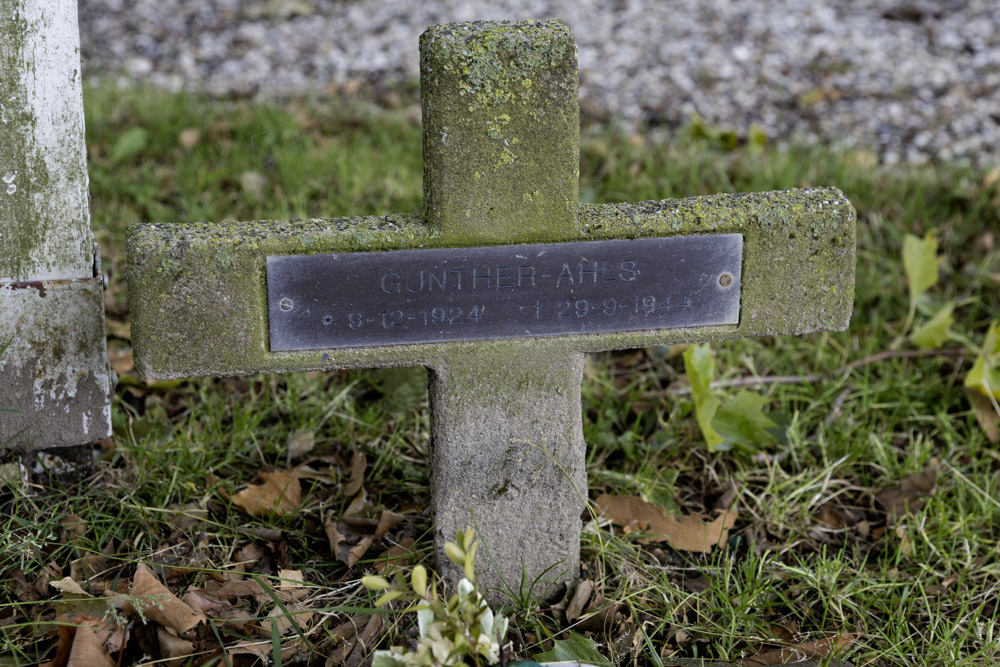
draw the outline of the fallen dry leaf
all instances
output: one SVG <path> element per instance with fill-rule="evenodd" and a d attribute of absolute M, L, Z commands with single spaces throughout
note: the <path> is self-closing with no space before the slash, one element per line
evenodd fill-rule
<path fill-rule="evenodd" d="M 80 585 L 69 576 L 57 581 L 50 581 L 49 585 L 62 593 L 62 599 L 54 603 L 61 614 L 100 618 L 106 613 L 111 603 L 110 598 L 95 597 L 84 591 Z"/>
<path fill-rule="evenodd" d="M 134 362 L 132 349 L 124 349 L 122 350 L 108 350 L 109 363 L 112 369 L 119 375 L 124 375 L 134 371 Z"/>
<path fill-rule="evenodd" d="M 172 512 L 168 520 L 171 525 L 181 531 L 187 531 L 198 526 L 209 518 L 209 512 L 207 508 L 201 506 L 196 502 L 189 502 L 180 507 L 175 503 L 166 508 Z"/>
<path fill-rule="evenodd" d="M 115 549 L 113 543 L 109 540 L 102 549 L 101 553 L 89 553 L 81 558 L 75 559 L 70 563 L 70 577 L 78 581 L 86 580 L 91 581 L 96 577 L 108 570 L 110 563 L 107 557 L 115 554 Z"/>
<path fill-rule="evenodd" d="M 366 490 L 362 487 L 349 504 L 342 516 L 349 517 L 361 516 L 367 513 L 372 509 L 372 505 L 368 500 Z"/>
<path fill-rule="evenodd" d="M 837 509 L 828 504 L 824 504 L 819 509 L 816 517 L 819 522 L 826 526 L 837 530 L 845 528 L 848 525 Z"/>
<path fill-rule="evenodd" d="M 97 630 L 93 627 L 88 625 L 80 625 L 77 629 L 70 652 L 67 667 L 114 667 L 116 663 L 112 660 L 103 646 Z"/>
<path fill-rule="evenodd" d="M 250 542 L 239 549 L 236 553 L 234 559 L 235 563 L 234 572 L 243 573 L 251 571 L 256 567 L 259 561 L 267 556 L 267 550 L 254 543 Z M 236 580 L 243 578 L 241 574 Z"/>
<path fill-rule="evenodd" d="M 190 589 L 182 596 L 181 601 L 194 610 L 199 610 L 207 615 L 209 613 L 214 612 L 228 605 L 228 601 L 224 599 L 218 599 L 210 595 L 206 595 L 199 589 Z"/>
<path fill-rule="evenodd" d="M 614 633 L 614 628 L 627 618 L 628 608 L 624 603 L 609 603 L 599 589 L 590 580 L 584 580 L 591 585 L 576 590 L 567 608 L 567 617 L 576 616 L 574 627 L 577 632 L 591 632 L 609 636 Z M 577 611 L 576 606 L 582 602 L 583 606 Z M 635 633 L 629 632 L 628 636 L 633 637 Z"/>
<path fill-rule="evenodd" d="M 19 568 L 12 570 L 10 577 L 11 581 L 9 591 L 13 593 L 16 600 L 23 602 L 31 602 L 39 600 L 39 596 L 30 582 L 28 582 L 25 573 Z"/>
<path fill-rule="evenodd" d="M 204 589 L 190 589 L 187 593 L 196 595 L 199 599 L 192 598 L 191 601 L 199 608 L 205 608 L 210 600 L 226 603 L 244 598 L 252 598 L 259 602 L 270 600 L 270 596 L 256 579 L 248 579 L 246 580 L 233 580 L 221 582 L 208 581 Z"/>
<path fill-rule="evenodd" d="M 70 619 L 65 616 L 59 616 L 58 641 L 57 653 L 51 662 L 42 663 L 41 667 L 112 667 L 116 664 L 110 658 L 106 645 L 112 643 L 113 635 L 119 635 L 113 643 L 118 651 L 122 644 L 122 630 L 110 623 L 97 618 L 78 615 Z"/>
<path fill-rule="evenodd" d="M 296 460 L 313 450 L 315 446 L 315 431 L 311 430 L 306 430 L 297 432 L 289 436 L 286 447 L 288 462 Z"/>
<path fill-rule="evenodd" d="M 192 655 L 195 651 L 195 647 L 192 642 L 174 635 L 163 628 L 157 626 L 157 636 L 160 652 L 162 658 L 177 658 Z"/>
<path fill-rule="evenodd" d="M 590 599 L 595 587 L 593 582 L 588 579 L 580 582 L 577 586 L 566 610 L 566 615 L 567 621 L 572 622 L 579 618 L 583 615 L 586 606 Z"/>
<path fill-rule="evenodd" d="M 255 640 L 243 640 L 227 647 L 226 652 L 230 655 L 252 655 L 266 659 L 270 657 L 271 651 L 271 641 Z"/>
<path fill-rule="evenodd" d="M 307 596 L 310 589 L 304 585 L 305 581 L 304 575 L 301 571 L 286 569 L 280 569 L 278 575 L 280 581 L 279 588 L 279 592 L 287 596 L 291 599 L 300 600 Z"/>
<path fill-rule="evenodd" d="M 66 536 L 68 540 L 77 540 L 86 537 L 86 524 L 85 520 L 75 514 L 67 514 L 61 521 L 62 528 L 66 531 Z"/>
<path fill-rule="evenodd" d="M 57 590 L 58 590 L 68 597 L 73 596 L 78 596 L 87 598 L 92 597 L 75 581 L 69 577 L 64 577 L 63 579 L 56 581 L 50 581 L 49 585 Z"/>
<path fill-rule="evenodd" d="M 249 534 L 260 539 L 270 542 L 278 542 L 284 538 L 284 534 L 282 530 L 259 525 L 257 526 L 252 526 L 248 531 Z"/>
<path fill-rule="evenodd" d="M 939 460 L 935 457 L 931 460 L 926 468 L 922 471 L 906 478 L 897 485 L 885 489 L 879 492 L 876 497 L 879 502 L 885 509 L 887 516 L 891 522 L 908 513 L 915 514 L 921 510 L 926 503 L 927 498 L 933 495 L 935 491 L 937 475 L 940 468 Z"/>
<path fill-rule="evenodd" d="M 312 467 L 311 463 L 302 463 L 291 469 L 300 480 L 314 480 L 328 484 L 334 482 L 333 476 L 330 468 L 319 470 Z"/>
<path fill-rule="evenodd" d="M 236 607 L 226 607 L 213 614 L 213 621 L 218 623 L 225 628 L 242 636 L 249 636 L 253 634 L 256 624 L 259 620 L 259 616 L 255 610 L 249 610 Z"/>
<path fill-rule="evenodd" d="M 679 550 L 709 553 L 712 547 L 721 545 L 727 541 L 729 532 L 738 516 L 736 512 L 724 511 L 708 522 L 703 515 L 688 515 L 678 519 L 669 515 L 661 508 L 635 496 L 613 496 L 604 494 L 594 501 L 598 509 L 609 517 L 615 525 L 624 528 L 626 532 L 640 531 L 647 535 L 637 540 L 641 545 L 663 540 Z"/>
<path fill-rule="evenodd" d="M 408 562 L 413 554 L 410 548 L 414 542 L 413 537 L 405 537 L 396 545 L 392 545 L 381 554 L 376 560 L 374 567 L 378 574 L 384 574 L 392 571 Z"/>
<path fill-rule="evenodd" d="M 258 636 L 262 638 L 268 638 L 272 636 L 272 623 L 276 625 L 278 635 L 284 635 L 292 632 L 295 625 L 303 635 L 310 629 L 315 613 L 305 605 L 297 604 L 286 605 L 287 613 L 276 605 L 272 609 L 258 629 Z"/>
<path fill-rule="evenodd" d="M 793 642 L 797 629 L 797 624 L 795 620 L 789 620 L 786 624 L 773 626 L 770 628 L 771 638 L 785 644 L 790 644 Z"/>
<path fill-rule="evenodd" d="M 122 605 L 125 610 L 134 613 L 139 613 L 143 616 L 173 630 L 181 635 L 208 619 L 200 609 L 195 609 L 185 604 L 158 581 L 150 568 L 143 564 L 138 564 L 130 593 L 131 600 Z M 133 600 L 139 603 L 141 611 L 136 609 Z"/>
<path fill-rule="evenodd" d="M 978 422 L 988 440 L 992 444 L 996 444 L 1000 443 L 1000 413 L 992 400 L 988 397 L 974 390 L 966 388 L 965 393 L 973 408 Z"/>
<path fill-rule="evenodd" d="M 332 512 L 328 513 L 324 523 L 324 529 L 328 537 L 333 552 L 336 558 L 351 567 L 363 557 L 374 542 L 391 530 L 403 520 L 402 516 L 387 510 L 382 510 L 378 520 L 345 515 L 340 521 L 336 521 Z"/>
<path fill-rule="evenodd" d="M 2 464 L 0 464 L 0 485 L 5 485 L 15 487 L 20 485 L 23 482 L 22 467 L 19 462 L 15 461 Z"/>
<path fill-rule="evenodd" d="M 353 544 L 348 541 L 348 537 L 353 537 L 349 532 L 346 536 L 340 532 L 338 524 L 328 522 L 324 527 L 333 552 L 337 559 L 351 567 L 363 556 L 374 542 L 374 536 L 368 535 L 362 536 Z"/>
<path fill-rule="evenodd" d="M 361 489 L 364 479 L 364 473 L 367 467 L 367 460 L 365 454 L 359 451 L 354 451 L 349 472 L 349 480 L 347 484 L 344 488 L 343 494 L 346 496 L 355 496 Z"/>
<path fill-rule="evenodd" d="M 196 146 L 199 142 L 201 137 L 201 133 L 200 129 L 191 127 L 180 131 L 178 135 L 178 142 L 185 148 L 190 150 Z"/>
<path fill-rule="evenodd" d="M 243 640 L 235 643 L 226 648 L 226 653 L 231 656 L 247 655 L 262 658 L 265 664 L 272 664 L 271 660 L 273 648 L 269 634 L 267 639 L 255 640 Z M 291 638 L 281 642 L 280 654 L 283 662 L 288 661 L 297 654 L 302 654 L 310 649 L 299 638 Z M 242 665 L 249 663 L 236 661 L 231 664 Z M 262 664 L 259 662 L 252 662 L 248 664 Z"/>
<path fill-rule="evenodd" d="M 380 615 L 358 615 L 339 625 L 331 631 L 331 635 L 344 641 L 330 654 L 330 663 L 338 665 L 344 665 L 348 667 L 359 667 L 384 633 L 384 623 Z"/>
<path fill-rule="evenodd" d="M 188 539 L 175 536 L 171 537 L 167 544 L 161 546 L 146 562 L 157 576 L 169 584 L 210 567 L 207 552 L 209 542 L 207 534 L 201 533 L 198 537 L 198 543 L 193 543 Z"/>
<path fill-rule="evenodd" d="M 823 658 L 829 656 L 834 650 L 845 648 L 858 639 L 856 635 L 844 633 L 837 637 L 802 643 L 791 647 L 769 650 L 754 656 L 745 659 L 739 664 L 743 667 L 758 667 L 768 665 L 785 665 L 798 663 L 811 658 Z"/>
<path fill-rule="evenodd" d="M 248 513 L 255 516 L 265 515 L 273 513 L 281 515 L 296 511 L 301 503 L 301 487 L 297 476 L 292 472 L 272 471 L 259 474 L 265 482 L 260 485 L 250 485 L 233 496 L 230 500 Z"/>

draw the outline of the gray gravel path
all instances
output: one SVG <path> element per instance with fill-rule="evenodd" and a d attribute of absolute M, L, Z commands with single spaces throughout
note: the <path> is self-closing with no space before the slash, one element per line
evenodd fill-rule
<path fill-rule="evenodd" d="M 582 103 L 587 111 L 674 127 L 697 113 L 709 124 L 743 133 L 756 124 L 774 139 L 816 141 L 871 150 L 885 163 L 943 161 L 1000 166 L 1000 0 L 492 0 L 86 0 L 79 0 L 85 76 L 121 78 L 171 89 L 207 90 L 215 94 L 253 94 L 263 97 L 350 90 L 360 83 L 410 81 L 416 78 L 418 34 L 429 24 L 460 20 L 557 17 L 571 25 L 579 48 Z"/>

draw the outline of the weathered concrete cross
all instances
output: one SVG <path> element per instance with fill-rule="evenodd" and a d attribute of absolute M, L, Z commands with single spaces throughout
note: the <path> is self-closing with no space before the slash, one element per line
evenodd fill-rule
<path fill-rule="evenodd" d="M 324 369 L 423 365 L 431 368 L 432 488 L 438 566 L 453 580 L 460 575 L 443 554 L 444 542 L 473 521 L 490 556 L 480 559 L 482 583 L 517 588 L 524 572 L 529 582 L 555 564 L 551 577 L 568 580 L 578 575 L 581 516 L 587 497 L 580 391 L 585 353 L 603 350 L 845 328 L 852 307 L 855 251 L 854 210 L 839 190 L 816 189 L 624 204 L 578 205 L 579 118 L 575 46 L 567 27 L 557 20 L 442 25 L 429 28 L 421 39 L 424 175 L 424 214 L 284 222 L 145 224 L 130 231 L 128 280 L 136 366 L 147 377 L 168 378 Z"/>

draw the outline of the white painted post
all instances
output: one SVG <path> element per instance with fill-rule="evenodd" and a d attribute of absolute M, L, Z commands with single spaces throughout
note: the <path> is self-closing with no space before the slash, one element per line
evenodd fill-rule
<path fill-rule="evenodd" d="M 0 0 L 0 350 L 7 346 L 0 356 L 0 406 L 16 412 L 0 412 L 0 450 L 12 446 L 29 449 L 83 444 L 109 435 L 112 382 L 106 354 L 102 282 L 90 225 L 77 9 L 77 0 Z"/>

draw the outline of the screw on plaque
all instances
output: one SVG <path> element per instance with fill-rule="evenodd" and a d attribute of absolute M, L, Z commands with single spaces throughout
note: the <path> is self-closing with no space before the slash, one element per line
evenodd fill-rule
<path fill-rule="evenodd" d="M 725 288 L 730 286 L 733 282 L 733 275 L 727 272 L 725 272 L 719 275 L 719 285 Z"/>
<path fill-rule="evenodd" d="M 288 298 L 282 298 L 279 303 L 279 308 L 283 311 L 287 312 L 293 310 L 294 304 L 292 300 Z"/>

